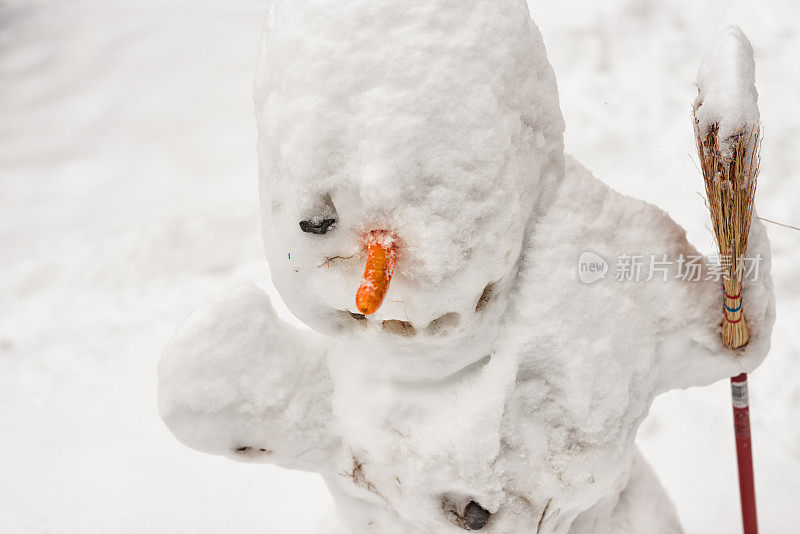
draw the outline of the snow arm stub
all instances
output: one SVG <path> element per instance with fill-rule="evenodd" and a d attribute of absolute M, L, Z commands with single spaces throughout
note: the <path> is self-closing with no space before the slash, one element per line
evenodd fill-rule
<path fill-rule="evenodd" d="M 721 282 L 714 280 L 701 280 L 684 283 L 679 297 L 683 300 L 692 303 L 691 307 L 683 307 L 680 326 L 674 331 L 661 337 L 659 348 L 660 369 L 658 387 L 659 393 L 673 389 L 707 385 L 722 379 L 751 372 L 762 363 L 770 348 L 772 330 L 775 319 L 775 300 L 771 275 L 771 258 L 770 245 L 765 226 L 754 213 L 750 231 L 747 257 L 758 261 L 757 277 L 747 276 L 743 280 L 742 299 L 744 313 L 751 331 L 751 339 L 747 345 L 735 351 L 723 346 L 721 334 L 724 296 Z"/>
<path fill-rule="evenodd" d="M 170 431 L 184 444 L 197 450 L 249 462 L 269 462 L 296 469 L 320 471 L 333 441 L 329 433 L 331 384 L 323 345 L 314 333 L 300 331 L 278 318 L 266 294 L 254 286 L 243 286 L 233 290 L 191 315 L 177 330 L 164 352 L 159 365 L 158 405 L 160 414 Z"/>

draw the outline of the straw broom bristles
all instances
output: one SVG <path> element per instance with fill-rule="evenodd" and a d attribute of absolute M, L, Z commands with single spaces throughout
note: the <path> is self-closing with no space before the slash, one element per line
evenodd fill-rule
<path fill-rule="evenodd" d="M 749 132 L 745 127 L 732 139 L 723 139 L 721 148 L 717 126 L 710 128 L 703 139 L 698 119 L 694 116 L 694 127 L 699 157 L 714 231 L 719 250 L 723 279 L 724 302 L 722 328 L 723 344 L 732 349 L 737 349 L 747 344 L 750 336 L 742 305 L 742 286 L 749 232 L 753 213 L 754 199 L 760 162 L 760 125 L 753 125 Z"/>

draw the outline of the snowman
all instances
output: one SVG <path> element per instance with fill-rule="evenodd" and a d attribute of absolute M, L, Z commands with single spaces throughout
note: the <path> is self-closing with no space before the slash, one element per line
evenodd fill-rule
<path fill-rule="evenodd" d="M 723 348 L 720 338 L 720 281 L 684 277 L 680 260 L 639 278 L 617 277 L 608 264 L 625 255 L 674 259 L 696 255 L 683 230 L 660 209 L 612 191 L 564 152 L 562 120 L 553 70 L 524 0 L 277 0 L 262 45 L 255 87 L 263 237 L 273 283 L 291 312 L 310 328 L 302 330 L 280 320 L 263 290 L 239 287 L 194 314 L 177 330 L 159 366 L 159 407 L 163 420 L 180 441 L 202 452 L 320 473 L 336 502 L 320 533 L 436 534 L 480 530 L 496 533 L 675 533 L 681 530 L 669 499 L 635 445 L 636 432 L 657 394 L 751 371 L 766 355 L 774 313 L 765 228 L 754 222 L 749 249 L 762 257 L 758 279 L 746 282 L 744 293 L 753 339 L 739 355 Z M 583 277 L 581 257 L 601 266 Z"/>

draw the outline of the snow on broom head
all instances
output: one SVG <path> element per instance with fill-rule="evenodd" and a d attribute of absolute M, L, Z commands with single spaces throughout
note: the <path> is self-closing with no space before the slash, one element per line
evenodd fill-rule
<path fill-rule="evenodd" d="M 742 306 L 742 276 L 752 215 L 760 158 L 760 130 L 753 51 L 749 41 L 738 27 L 731 26 L 725 29 L 704 56 L 698 74 L 697 84 L 699 93 L 693 104 L 694 129 L 712 222 L 717 241 L 724 278 L 723 285 L 724 294 L 722 334 L 724 344 L 733 349 L 744 346 L 750 338 Z"/>

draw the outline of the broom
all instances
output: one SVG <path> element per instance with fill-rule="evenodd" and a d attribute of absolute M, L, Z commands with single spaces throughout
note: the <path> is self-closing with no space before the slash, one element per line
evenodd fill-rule
<path fill-rule="evenodd" d="M 698 76 L 699 95 L 693 106 L 694 132 L 714 232 L 719 251 L 723 295 L 722 340 L 725 346 L 734 351 L 746 345 L 750 337 L 742 302 L 742 284 L 760 160 L 760 128 L 754 83 L 754 67 L 752 46 L 737 26 L 725 29 L 705 57 Z M 731 378 L 732 397 L 743 528 L 745 534 L 757 534 L 757 524 L 746 373 Z"/>

